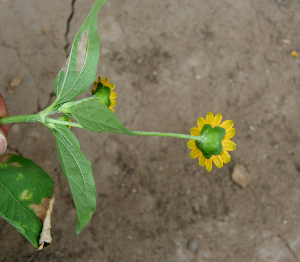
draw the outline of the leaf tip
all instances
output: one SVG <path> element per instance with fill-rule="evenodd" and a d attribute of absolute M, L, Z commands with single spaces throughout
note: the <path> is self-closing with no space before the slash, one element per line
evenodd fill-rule
<path fill-rule="evenodd" d="M 51 244 L 52 240 L 51 233 L 50 234 L 51 224 L 51 213 L 52 213 L 55 196 L 54 194 L 49 198 L 44 198 L 41 203 L 40 205 L 31 205 L 32 208 L 40 219 L 43 225 L 39 240 L 39 246 L 37 250 L 41 250 L 45 247 Z"/>

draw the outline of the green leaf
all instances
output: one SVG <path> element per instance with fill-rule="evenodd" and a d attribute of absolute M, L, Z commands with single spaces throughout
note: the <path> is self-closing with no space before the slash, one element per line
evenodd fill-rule
<path fill-rule="evenodd" d="M 73 116 L 79 124 L 80 124 L 86 129 L 90 131 L 99 133 L 108 132 L 119 133 L 131 135 L 135 135 L 134 132 L 123 127 L 122 123 L 118 119 L 114 113 L 105 105 L 101 104 L 99 101 L 95 100 L 96 101 L 84 101 L 79 104 L 72 107 L 66 108 L 67 112 Z"/>
<path fill-rule="evenodd" d="M 53 192 L 54 182 L 52 178 L 40 167 L 30 160 L 17 155 L 6 155 L 8 159 L 5 159 L 4 162 L 0 162 L 0 216 L 12 225 L 32 243 L 35 247 L 39 247 L 39 240 L 42 229 L 42 224 L 40 219 L 34 210 L 34 206 L 42 204 L 42 201 L 51 197 Z"/>
<path fill-rule="evenodd" d="M 96 192 L 94 179 L 90 161 L 84 156 L 80 149 L 80 146 L 78 141 L 74 134 L 65 126 L 57 125 L 56 128 L 51 130 L 56 138 L 57 149 L 62 166 L 63 172 L 69 182 L 73 197 L 77 212 L 76 234 L 79 234 L 84 227 L 90 220 L 95 209 L 96 205 Z"/>
<path fill-rule="evenodd" d="M 100 42 L 97 30 L 97 13 L 108 0 L 97 0 L 93 6 L 89 14 L 77 33 L 74 40 L 70 54 L 64 65 L 55 80 L 55 90 L 57 98 L 54 104 L 60 104 L 67 101 L 71 101 L 86 90 L 91 85 L 95 78 L 100 51 Z"/>

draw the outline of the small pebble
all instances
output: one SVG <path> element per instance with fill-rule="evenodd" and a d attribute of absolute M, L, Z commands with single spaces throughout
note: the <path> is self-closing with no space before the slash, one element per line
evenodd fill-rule
<path fill-rule="evenodd" d="M 191 239 L 188 243 L 188 245 L 187 246 L 189 250 L 195 253 L 198 251 L 198 243 L 196 239 Z"/>
<path fill-rule="evenodd" d="M 19 86 L 21 82 L 21 78 L 15 78 L 11 80 L 10 85 L 8 88 L 7 92 L 9 93 L 7 94 L 11 94 L 11 95 L 15 93 L 15 87 Z"/>
<path fill-rule="evenodd" d="M 253 125 L 249 125 L 249 129 L 252 131 L 255 131 L 256 130 L 254 126 Z"/>
<path fill-rule="evenodd" d="M 291 43 L 292 42 L 288 39 L 283 39 L 282 42 L 283 44 L 287 44 L 290 45 Z"/>
<path fill-rule="evenodd" d="M 235 167 L 231 177 L 232 177 L 232 180 L 243 188 L 245 188 L 248 184 L 250 182 L 251 176 L 247 171 L 245 167 L 243 165 L 237 164 Z"/>
<path fill-rule="evenodd" d="M 12 79 L 12 81 L 10 82 L 10 86 L 13 87 L 14 87 L 18 86 L 21 82 L 21 78 L 16 78 Z"/>

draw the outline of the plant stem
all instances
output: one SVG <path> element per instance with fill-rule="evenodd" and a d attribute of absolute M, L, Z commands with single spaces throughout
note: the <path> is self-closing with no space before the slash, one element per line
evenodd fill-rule
<path fill-rule="evenodd" d="M 153 132 L 135 131 L 134 131 L 136 135 L 149 136 L 157 136 L 170 137 L 174 137 L 186 139 L 190 139 L 194 140 L 203 141 L 203 137 L 201 136 L 196 136 L 181 134 L 173 133 L 169 133 Z"/>
<path fill-rule="evenodd" d="M 27 115 L 22 115 L 12 116 L 0 118 L 0 125 L 5 124 L 17 123 L 24 122 L 40 122 L 41 120 L 40 116 L 37 114 L 31 114 Z"/>
<path fill-rule="evenodd" d="M 29 115 L 22 115 L 12 116 L 0 118 L 0 125 L 4 124 L 8 124 L 26 122 L 38 122 L 42 123 L 44 122 L 39 115 L 40 114 L 31 114 Z M 50 123 L 59 124 L 63 125 L 76 127 L 81 128 L 83 128 L 80 124 L 72 122 L 64 121 L 56 119 L 48 118 L 49 117 L 45 118 L 45 123 Z"/>
<path fill-rule="evenodd" d="M 72 122 L 60 120 L 56 119 L 48 118 L 46 119 L 46 123 L 51 123 L 63 125 L 76 127 L 81 128 L 83 128 L 80 124 Z"/>

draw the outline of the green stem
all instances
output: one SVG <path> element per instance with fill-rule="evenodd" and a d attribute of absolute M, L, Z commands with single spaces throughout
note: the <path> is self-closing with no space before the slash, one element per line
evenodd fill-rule
<path fill-rule="evenodd" d="M 5 124 L 17 123 L 24 122 L 40 122 L 41 120 L 40 116 L 37 114 L 31 114 L 27 115 L 22 115 L 12 116 L 0 118 L 0 125 Z"/>
<path fill-rule="evenodd" d="M 46 119 L 46 123 L 51 123 L 63 125 L 76 127 L 81 128 L 83 128 L 80 124 L 72 122 L 60 120 L 56 119 L 48 118 Z"/>
<path fill-rule="evenodd" d="M 48 107 L 42 111 L 41 110 L 38 114 L 43 122 L 47 116 L 57 112 L 57 108 L 55 107 L 57 107 L 54 103 L 52 104 Z"/>
<path fill-rule="evenodd" d="M 79 104 L 85 101 L 91 101 L 98 100 L 98 98 L 94 96 L 86 98 L 85 98 L 78 100 L 77 100 L 73 102 L 67 102 L 63 104 L 58 108 L 58 112 L 64 113 L 65 114 L 69 113 L 69 108 Z"/>
<path fill-rule="evenodd" d="M 204 139 L 204 137 L 202 136 L 196 136 L 181 134 L 173 133 L 169 133 L 153 132 L 135 131 L 134 131 L 136 135 L 149 136 L 157 136 L 170 137 L 174 137 L 186 139 L 197 140 L 202 142 Z"/>

